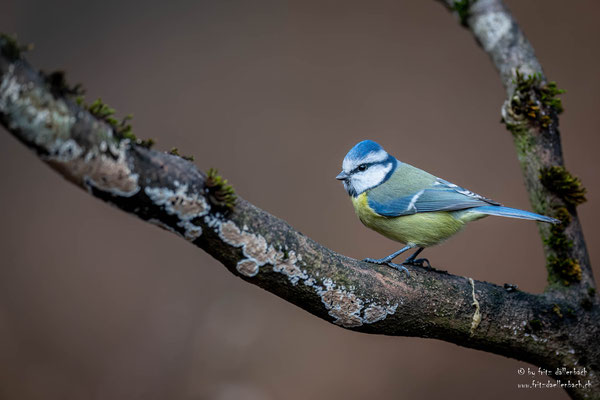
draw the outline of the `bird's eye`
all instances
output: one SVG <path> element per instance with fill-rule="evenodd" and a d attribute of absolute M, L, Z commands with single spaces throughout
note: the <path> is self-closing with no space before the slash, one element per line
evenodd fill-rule
<path fill-rule="evenodd" d="M 366 164 L 362 164 L 358 166 L 358 171 L 365 171 L 367 169 L 367 165 Z"/>

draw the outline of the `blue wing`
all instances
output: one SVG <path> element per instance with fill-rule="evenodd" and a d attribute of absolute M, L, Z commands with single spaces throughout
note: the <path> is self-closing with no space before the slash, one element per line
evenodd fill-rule
<path fill-rule="evenodd" d="M 414 214 L 424 212 L 447 211 L 453 211 L 462 210 L 475 207 L 492 205 L 497 206 L 501 204 L 486 198 L 439 178 L 437 178 L 433 184 L 426 188 L 403 197 L 376 196 L 368 196 L 368 204 L 375 212 L 383 216 L 394 217 Z"/>

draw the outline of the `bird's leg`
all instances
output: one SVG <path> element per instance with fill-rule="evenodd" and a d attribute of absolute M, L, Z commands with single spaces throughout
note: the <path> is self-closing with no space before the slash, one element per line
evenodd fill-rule
<path fill-rule="evenodd" d="M 378 264 L 386 264 L 388 263 L 399 255 L 415 247 L 414 245 L 408 245 L 397 251 L 386 257 L 380 259 L 366 258 L 361 261 L 368 262 Z"/>
<path fill-rule="evenodd" d="M 362 261 L 367 262 L 373 263 L 381 265 L 385 264 L 391 267 L 400 271 L 405 271 L 409 276 L 410 274 L 409 270 L 401 264 L 396 264 L 391 262 L 394 258 L 403 253 L 415 247 L 414 245 L 408 245 L 389 256 L 379 259 L 367 258 Z"/>
<path fill-rule="evenodd" d="M 421 246 L 418 250 L 405 260 L 402 264 L 410 265 L 419 266 L 423 267 L 424 266 L 431 268 L 431 265 L 428 259 L 424 258 L 416 259 L 416 257 L 425 249 Z"/>

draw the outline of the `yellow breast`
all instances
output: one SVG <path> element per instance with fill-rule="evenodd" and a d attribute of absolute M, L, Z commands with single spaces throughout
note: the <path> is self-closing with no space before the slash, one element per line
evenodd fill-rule
<path fill-rule="evenodd" d="M 456 218 L 449 212 L 433 212 L 421 213 L 398 217 L 387 217 L 379 215 L 373 211 L 368 204 L 366 192 L 351 198 L 357 215 L 363 224 L 388 238 L 396 241 L 421 247 L 428 247 L 439 243 L 453 235 L 461 230 L 465 223 L 463 221 Z"/>

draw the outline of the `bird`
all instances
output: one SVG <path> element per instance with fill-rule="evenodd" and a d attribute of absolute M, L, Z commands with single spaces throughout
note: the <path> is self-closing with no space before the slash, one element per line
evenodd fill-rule
<path fill-rule="evenodd" d="M 377 143 L 371 140 L 363 140 L 355 145 L 343 159 L 342 170 L 335 178 L 341 181 L 353 204 L 355 212 L 362 223 L 369 228 L 388 238 L 406 245 L 383 259 L 367 258 L 362 261 L 391 267 L 411 275 L 405 265 L 432 267 L 426 258 L 416 258 L 425 248 L 437 245 L 460 231 L 468 223 L 490 215 L 538 221 L 554 224 L 561 223 L 557 219 L 518 209 L 506 207 L 495 201 L 484 197 L 399 160 L 389 154 Z M 412 249 L 418 249 L 400 264 L 391 261 L 399 255 Z"/>

